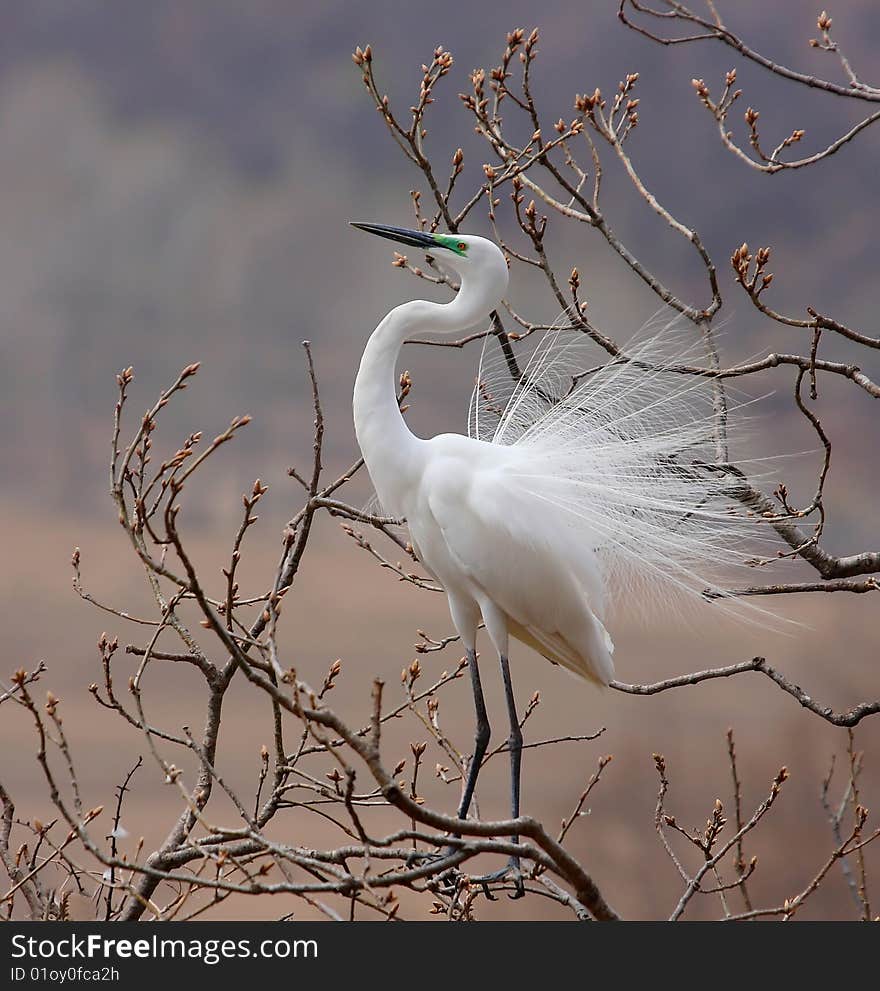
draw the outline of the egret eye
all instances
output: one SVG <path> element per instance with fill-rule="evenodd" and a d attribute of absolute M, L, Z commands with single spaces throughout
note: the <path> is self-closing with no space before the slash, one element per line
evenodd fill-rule
<path fill-rule="evenodd" d="M 457 246 L 458 250 L 464 252 L 462 251 L 466 251 L 467 247 L 466 243 L 464 242 L 459 242 Z"/>

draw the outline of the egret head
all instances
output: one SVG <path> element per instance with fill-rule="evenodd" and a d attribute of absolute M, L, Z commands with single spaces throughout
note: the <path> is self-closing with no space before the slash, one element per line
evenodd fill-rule
<path fill-rule="evenodd" d="M 374 224 L 352 223 L 354 227 L 398 242 L 405 245 L 421 249 L 430 254 L 443 266 L 450 268 L 464 280 L 496 288 L 498 297 L 502 296 L 507 286 L 508 272 L 506 258 L 494 241 L 478 236 L 458 233 L 427 232 Z"/>

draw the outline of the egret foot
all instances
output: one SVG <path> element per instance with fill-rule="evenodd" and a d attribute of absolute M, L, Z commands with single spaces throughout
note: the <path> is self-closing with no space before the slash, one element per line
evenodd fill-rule
<path fill-rule="evenodd" d="M 441 850 L 431 851 L 421 851 L 415 850 L 410 853 L 406 860 L 406 867 L 412 867 L 435 863 L 439 863 L 447 859 L 453 853 L 458 849 L 452 845 Z M 433 877 L 443 885 L 442 894 L 453 894 L 464 876 L 457 866 L 450 866 L 441 870 Z"/>
<path fill-rule="evenodd" d="M 524 879 L 518 857 L 511 857 L 506 866 L 487 875 L 471 878 L 472 882 L 480 883 L 483 887 L 484 893 L 489 900 L 496 900 L 489 887 L 490 883 L 494 881 L 509 880 L 513 882 L 514 892 L 508 896 L 512 901 L 525 896 Z"/>

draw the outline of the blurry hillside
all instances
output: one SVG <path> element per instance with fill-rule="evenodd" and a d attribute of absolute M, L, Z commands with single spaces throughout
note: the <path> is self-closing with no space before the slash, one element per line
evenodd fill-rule
<path fill-rule="evenodd" d="M 36 1 L 5 9 L 0 34 L 0 322 L 4 464 L 16 466 L 3 487 L 54 510 L 94 511 L 100 506 L 92 472 L 104 464 L 113 372 L 130 363 L 151 396 L 183 361 L 205 360 L 198 424 L 210 430 L 244 409 L 258 417 L 247 443 L 247 473 L 268 473 L 293 456 L 304 385 L 296 344 L 313 338 L 328 393 L 341 412 L 330 438 L 343 457 L 352 443 L 345 409 L 361 343 L 385 307 L 419 288 L 387 269 L 387 252 L 346 228 L 349 218 L 408 223 L 407 192 L 414 178 L 367 103 L 348 53 L 357 42 L 373 41 L 383 78 L 398 105 L 411 102 L 421 60 L 442 40 L 458 57 L 443 106 L 436 106 L 429 141 L 451 153 L 470 132 L 456 97 L 473 65 L 493 63 L 508 26 L 531 23 L 531 4 L 512 3 L 502 24 L 488 7 L 453 5 L 438 9 L 396 3 L 295 5 L 273 0 L 242 4 L 121 3 Z M 542 4 L 539 91 L 547 111 L 568 112 L 574 90 L 612 87 L 621 74 L 638 67 L 643 79 L 641 124 L 633 151 L 657 192 L 699 230 L 721 264 L 739 240 L 773 244 L 781 270 L 775 302 L 802 306 L 805 299 L 853 323 L 869 320 L 875 271 L 876 133 L 815 171 L 769 179 L 749 173 L 722 151 L 688 84 L 692 75 L 715 79 L 727 66 L 711 48 L 665 53 L 618 27 L 609 3 L 577 16 L 569 3 Z M 639 325 L 654 307 L 618 263 L 589 238 L 571 246 L 570 261 L 581 269 L 594 315 L 616 329 Z M 460 427 L 473 355 L 415 355 L 417 428 Z M 679 287 L 698 277 L 687 255 L 613 176 L 608 178 L 609 215 L 618 230 Z M 816 144 L 838 127 L 840 107 L 833 97 L 804 100 L 794 87 L 768 87 L 766 76 L 745 66 L 739 78 L 769 129 L 803 126 Z M 729 14 L 753 39 L 798 66 L 818 57 L 806 47 L 813 19 L 757 3 L 739 3 Z M 853 61 L 869 66 L 880 36 L 880 9 L 868 1 L 841 3 L 836 22 Z M 732 352 L 748 353 L 763 346 L 753 311 L 730 290 Z M 552 302 L 531 298 L 523 309 L 535 316 L 555 316 Z"/>
<path fill-rule="evenodd" d="M 162 424 L 166 443 L 199 428 L 213 437 L 237 413 L 255 418 L 215 466 L 212 485 L 190 501 L 201 550 L 219 567 L 231 518 L 240 514 L 240 494 L 258 475 L 272 484 L 256 553 L 261 582 L 274 566 L 278 535 L 297 499 L 285 470 L 311 454 L 311 408 L 299 341 L 311 339 L 327 409 L 327 455 L 331 470 L 353 459 L 350 387 L 366 336 L 387 308 L 426 289 L 389 265 L 390 249 L 347 227 L 348 220 L 410 224 L 409 190 L 416 179 L 370 106 L 349 52 L 371 41 L 380 78 L 399 107 L 413 102 L 423 61 L 442 42 L 457 58 L 430 119 L 428 142 L 448 157 L 461 145 L 473 177 L 486 156 L 456 98 L 473 66 L 495 64 L 507 29 L 539 23 L 543 35 L 535 88 L 549 118 L 570 113 L 574 91 L 611 90 L 627 71 L 641 72 L 641 122 L 629 148 L 643 175 L 667 206 L 699 231 L 719 267 L 727 321 L 724 345 L 731 360 L 768 349 L 804 351 L 807 332 L 763 323 L 729 276 L 729 252 L 742 241 L 774 247 L 774 305 L 801 314 L 805 303 L 876 335 L 880 132 L 877 127 L 815 169 L 767 178 L 743 167 L 719 144 L 714 124 L 693 95 L 692 76 L 716 83 L 731 66 L 728 51 L 707 46 L 665 51 L 619 26 L 615 0 L 578 4 L 563 0 L 482 4 L 232 2 L 29 0 L 0 11 L 0 532 L 6 557 L 0 599 L 13 617 L 1 675 L 44 656 L 88 762 L 87 786 L 129 767 L 141 741 L 132 736 L 117 750 L 118 727 L 87 698 L 97 634 L 116 618 L 94 614 L 71 593 L 67 564 L 73 544 L 82 544 L 88 585 L 135 608 L 139 571 L 115 529 L 106 469 L 117 370 L 134 365 L 133 416 L 188 362 L 203 361 L 197 381 Z M 814 795 L 838 737 L 758 679 L 644 700 L 583 695 L 526 652 L 514 661 L 523 699 L 539 686 L 546 703 L 533 725 L 578 732 L 605 724 L 610 730 L 583 763 L 527 779 L 525 809 L 559 820 L 602 751 L 617 757 L 580 851 L 618 884 L 620 908 L 634 916 L 664 909 L 677 880 L 654 846 L 652 750 L 665 750 L 675 764 L 677 795 L 698 823 L 714 793 L 691 785 L 725 779 L 723 732 L 730 723 L 743 730 L 742 761 L 752 799 L 785 761 L 798 774 L 782 821 L 804 849 L 766 840 L 766 853 L 792 890 L 830 848 L 828 829 Z M 360 704 L 373 673 L 396 677 L 420 625 L 439 635 L 449 628 L 443 603 L 383 577 L 326 522 L 311 551 L 289 647 L 306 673 L 341 655 L 357 674 L 344 704 Z M 697 645 L 679 629 L 621 632 L 621 677 L 633 682 L 764 653 L 832 705 L 877 698 L 876 605 L 868 596 L 785 597 L 784 613 L 809 623 L 811 631 L 786 638 L 708 630 Z M 822 421 L 835 436 L 826 544 L 840 554 L 877 543 L 876 505 L 880 458 L 864 444 L 877 434 L 877 408 L 867 396 L 826 383 L 822 397 Z M 558 247 L 559 271 L 578 265 L 593 319 L 615 332 L 638 328 L 656 305 L 598 239 L 586 237 Z M 421 434 L 463 429 L 476 352 L 422 348 L 405 354 L 415 380 L 411 424 Z M 856 120 L 833 96 L 806 93 L 740 64 L 738 81 L 769 135 L 804 127 L 807 145 L 818 148 Z M 778 60 L 838 77 L 831 58 L 808 49 L 817 9 L 800 1 L 720 0 L 729 23 Z M 681 293 L 704 291 L 693 259 L 610 169 L 605 181 L 606 212 L 617 233 Z M 834 29 L 854 63 L 879 77 L 880 7 L 874 0 L 837 0 Z M 782 401 L 767 397 L 754 436 L 758 455 L 813 450 L 816 439 L 791 412 L 789 375 L 765 384 L 786 391 Z M 256 760 L 255 713 L 245 707 L 229 716 L 230 764 Z M 174 798 L 146 783 L 134 806 L 149 836 L 160 836 Z M 521 312 L 552 321 L 556 305 L 525 282 L 512 290 Z M 3 768 L 25 810 L 43 791 L 16 759 Z M 194 719 L 184 690 L 163 692 L 153 687 L 170 725 Z M 809 499 L 816 480 L 810 458 L 792 462 L 786 480 Z M 24 737 L 4 709 L 0 753 Z M 838 911 L 848 898 L 840 882 L 815 911 Z M 825 357 L 852 360 L 845 341 L 823 340 Z M 502 806 L 505 783 L 501 774 L 487 789 L 487 807 Z M 880 353 L 858 354 L 869 374 L 880 375 Z M 460 738 L 469 734 L 469 701 L 461 694 Z M 875 758 L 864 788 L 876 796 L 880 761 Z M 862 745 L 877 751 L 878 727 L 865 727 Z M 346 622 L 330 624 L 347 600 Z"/>

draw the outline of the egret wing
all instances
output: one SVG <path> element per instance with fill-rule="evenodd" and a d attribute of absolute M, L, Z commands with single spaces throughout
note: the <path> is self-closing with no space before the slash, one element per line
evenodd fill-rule
<path fill-rule="evenodd" d="M 427 487 L 430 512 L 444 540 L 448 555 L 479 596 L 489 599 L 507 615 L 510 634 L 533 647 L 549 659 L 586 678 L 606 684 L 613 678 L 612 643 L 601 621 L 603 610 L 602 579 L 597 558 L 567 517 L 520 483 L 516 464 L 501 463 L 486 467 L 441 462 L 435 465 Z"/>

